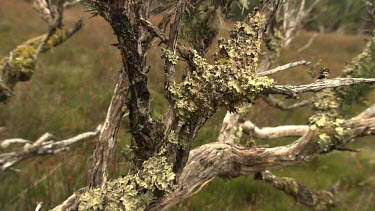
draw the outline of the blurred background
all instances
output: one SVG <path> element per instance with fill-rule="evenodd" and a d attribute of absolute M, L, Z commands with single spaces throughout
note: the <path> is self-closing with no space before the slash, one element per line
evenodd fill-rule
<path fill-rule="evenodd" d="M 85 6 L 79 5 L 65 12 L 65 25 L 69 25 L 82 16 L 86 21 L 82 30 L 65 43 L 40 57 L 37 70 L 30 81 L 16 85 L 15 95 L 5 104 L 0 104 L 0 125 L 6 128 L 0 135 L 0 140 L 10 138 L 18 137 L 30 140 L 35 140 L 47 131 L 62 139 L 93 129 L 104 120 L 114 87 L 117 73 L 120 67 L 120 55 L 118 50 L 110 44 L 117 42 L 109 25 L 100 17 L 89 18 L 91 14 L 84 12 Z M 274 66 L 303 59 L 318 63 L 322 67 L 330 67 L 333 76 L 337 76 L 347 63 L 362 50 L 374 27 L 367 16 L 362 0 L 323 0 L 314 11 L 315 16 L 308 21 L 299 35 L 287 49 L 283 49 Z M 89 159 L 94 146 L 93 140 L 86 140 L 70 147 L 70 151 L 50 156 L 34 158 L 15 166 L 20 172 L 8 171 L 0 175 L 0 210 L 34 210 L 36 201 L 43 201 L 43 211 L 60 203 L 75 191 L 84 186 Z M 359 153 L 341 152 L 334 152 L 321 156 L 306 164 L 275 171 L 276 175 L 293 177 L 315 190 L 326 189 L 340 180 L 340 191 L 338 195 L 338 206 L 333 210 L 375 210 L 375 146 L 373 137 L 359 139 L 352 146 L 363 150 Z M 215 179 L 204 187 L 202 191 L 179 204 L 170 210 L 307 210 L 283 193 L 264 183 L 255 181 L 249 176 L 229 180 Z M 4 57 L 18 45 L 27 40 L 48 31 L 48 26 L 42 21 L 30 2 L 23 0 L 0 0 L 0 58 Z M 307 124 L 312 111 L 310 107 L 300 108 L 290 111 L 280 111 L 260 101 L 249 112 L 248 117 L 259 126 L 275 126 L 287 124 Z M 149 86 L 152 96 L 152 115 L 159 119 L 166 109 L 167 103 L 163 95 L 163 63 L 160 57 L 160 49 L 156 47 L 151 49 L 148 60 L 152 67 L 150 74 Z M 128 142 L 129 138 L 125 132 L 128 127 L 127 119 L 124 119 L 116 153 L 116 161 L 111 168 L 111 176 L 116 177 L 126 172 L 127 159 L 122 154 L 122 150 Z M 217 137 L 225 111 L 221 109 L 200 131 L 195 146 L 214 141 Z M 301 67 L 273 75 L 279 84 L 300 84 L 311 80 L 307 68 Z M 225 36 L 235 21 L 241 20 L 257 1 L 250 1 L 247 8 L 240 6 L 234 8 L 233 17 L 223 25 L 219 36 Z M 371 93 L 365 101 L 354 103 L 348 111 L 347 116 L 353 116 L 375 102 L 375 94 Z M 294 139 L 286 139 L 258 142 L 260 144 L 285 145 Z M 298 52 L 315 33 L 317 34 L 310 47 L 302 51 Z M 312 95 L 306 95 L 301 98 L 308 98 Z M 213 54 L 210 50 L 208 58 Z"/>

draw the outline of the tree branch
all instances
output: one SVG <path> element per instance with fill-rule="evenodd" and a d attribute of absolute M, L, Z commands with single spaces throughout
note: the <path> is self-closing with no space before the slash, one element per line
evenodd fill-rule
<path fill-rule="evenodd" d="M 282 100 L 277 99 L 271 96 L 266 96 L 262 98 L 267 104 L 278 109 L 283 110 L 292 110 L 296 108 L 306 106 L 311 104 L 312 102 L 312 100 L 303 100 L 299 102 L 289 105 L 285 104 Z"/>
<path fill-rule="evenodd" d="M 108 173 L 108 166 L 111 161 L 113 152 L 119 129 L 122 118 L 125 112 L 126 103 L 128 90 L 128 83 L 127 76 L 123 68 L 122 68 L 119 74 L 116 85 L 109 108 L 108 109 L 105 121 L 103 126 L 100 131 L 100 134 L 96 142 L 95 149 L 91 157 L 90 166 L 88 173 L 88 177 L 87 182 L 89 187 L 99 187 L 107 181 Z"/>
<path fill-rule="evenodd" d="M 31 144 L 25 144 L 22 150 L 17 151 L 13 152 L 0 154 L 0 171 L 5 171 L 19 162 L 30 158 L 32 157 L 44 155 L 53 154 L 63 151 L 68 150 L 70 145 L 71 145 L 85 139 L 90 138 L 97 136 L 99 132 L 100 126 L 98 126 L 96 130 L 80 134 L 71 138 L 55 142 L 52 140 L 56 138 L 51 134 L 47 133 L 40 137 L 38 140 Z M 7 142 L 7 140 L 4 141 Z"/>
<path fill-rule="evenodd" d="M 373 105 L 369 107 L 365 110 L 355 117 L 352 119 L 362 119 L 369 118 L 375 116 L 375 104 L 373 104 Z"/>
<path fill-rule="evenodd" d="M 20 45 L 10 52 L 8 56 L 0 60 L 0 102 L 3 102 L 13 95 L 13 89 L 17 82 L 22 81 L 29 81 L 36 67 L 36 62 L 34 58 L 36 51 L 43 41 L 45 41 L 47 35 L 43 35 L 38 37 L 31 39 Z M 67 30 L 59 30 L 50 38 L 46 44 L 44 44 L 40 51 L 42 53 L 46 52 L 57 46 L 61 44 L 67 40 L 73 35 L 82 27 L 83 22 L 84 21 L 80 20 Z"/>
<path fill-rule="evenodd" d="M 276 94 L 287 95 L 287 96 L 295 98 L 299 93 L 310 92 L 317 92 L 324 89 L 329 88 L 335 88 L 343 86 L 350 86 L 358 84 L 371 84 L 375 83 L 375 79 L 365 78 L 337 78 L 333 79 L 329 79 L 319 80 L 315 82 L 310 84 L 298 85 L 292 86 L 294 85 L 273 85 L 273 87 L 269 88 L 267 88 L 264 92 L 264 93 L 269 94 Z"/>
<path fill-rule="evenodd" d="M 268 127 L 258 128 L 255 124 L 248 120 L 249 121 L 245 121 L 242 125 L 243 132 L 247 134 L 252 137 L 254 137 L 260 139 L 273 139 L 283 137 L 291 137 L 295 136 L 299 137 L 309 131 L 309 126 L 307 125 L 289 125 L 274 127 Z"/>
<path fill-rule="evenodd" d="M 277 67 L 267 71 L 265 71 L 258 73 L 258 75 L 263 76 L 264 76 L 276 73 L 290 68 L 298 66 L 303 65 L 307 66 L 311 64 L 311 62 L 304 60 L 300 60 L 302 61 L 293 62 Z"/>
<path fill-rule="evenodd" d="M 258 173 L 255 177 L 255 179 L 259 179 L 264 181 L 270 184 L 274 187 L 284 192 L 294 198 L 298 202 L 308 207 L 318 210 L 324 210 L 335 207 L 335 194 L 337 190 L 338 185 L 334 185 L 334 186 L 326 190 L 320 191 L 316 191 L 312 190 L 300 182 L 292 178 L 284 177 L 279 177 L 274 175 L 269 171 L 263 171 L 265 172 Z"/>

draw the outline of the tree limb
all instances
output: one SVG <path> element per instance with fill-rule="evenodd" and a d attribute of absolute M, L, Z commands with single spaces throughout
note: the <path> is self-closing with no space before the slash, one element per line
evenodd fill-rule
<path fill-rule="evenodd" d="M 325 210 L 329 208 L 335 207 L 335 194 L 337 191 L 338 184 L 326 190 L 319 191 L 315 191 L 309 188 L 300 182 L 292 178 L 284 177 L 279 177 L 274 175 L 269 171 L 265 171 L 257 174 L 254 179 L 259 179 L 264 181 L 270 184 L 274 187 L 284 192 L 294 198 L 298 202 L 308 207 L 318 210 Z"/>
<path fill-rule="evenodd" d="M 96 141 L 96 145 L 93 153 L 91 157 L 90 166 L 88 173 L 88 177 L 87 182 L 89 187 L 99 187 L 107 181 L 108 173 L 108 166 L 111 161 L 114 148 L 121 121 L 125 111 L 128 89 L 128 83 L 127 76 L 125 72 L 122 68 L 119 74 L 116 85 L 109 108 L 108 109 L 105 121 L 100 131 L 100 135 Z"/>
<path fill-rule="evenodd" d="M 44 155 L 53 154 L 69 149 L 69 146 L 80 141 L 84 139 L 91 138 L 97 136 L 99 132 L 100 126 L 98 126 L 96 130 L 80 134 L 68 139 L 63 140 L 59 141 L 53 141 L 54 137 L 52 134 L 47 133 L 40 137 L 38 140 L 31 144 L 25 144 L 22 150 L 17 151 L 13 152 L 0 154 L 0 171 L 5 171 L 19 162 L 30 158 L 32 157 Z"/>
<path fill-rule="evenodd" d="M 290 68 L 298 66 L 303 65 L 307 66 L 311 64 L 311 62 L 304 60 L 300 60 L 302 61 L 293 62 L 277 67 L 267 71 L 265 71 L 258 73 L 258 75 L 263 76 L 264 76 L 276 73 Z"/>
<path fill-rule="evenodd" d="M 317 92 L 324 89 L 329 88 L 335 88 L 343 86 L 349 86 L 359 84 L 371 84 L 375 83 L 375 79 L 365 78 L 337 78 L 333 79 L 329 79 L 319 80 L 313 83 L 301 85 L 273 85 L 273 87 L 269 88 L 267 88 L 264 92 L 268 94 L 277 94 L 286 95 L 290 97 L 295 98 L 299 93 L 310 92 Z"/>
<path fill-rule="evenodd" d="M 355 117 L 352 119 L 362 119 L 369 118 L 375 116 L 375 104 L 373 104 L 373 105 L 369 107 L 365 110 Z"/>
<path fill-rule="evenodd" d="M 48 35 L 43 35 L 38 37 L 31 39 L 22 44 L 18 46 L 12 51 L 9 54 L 9 56 L 5 57 L 0 60 L 0 102 L 3 102 L 13 95 L 13 89 L 17 82 L 22 81 L 29 81 L 36 67 L 35 54 L 37 50 L 41 43 L 45 41 Z M 84 21 L 80 20 L 67 30 L 59 30 L 51 37 L 48 40 L 43 46 L 40 51 L 42 53 L 46 52 L 57 46 L 61 44 L 67 40 L 73 35 L 82 27 L 83 22 Z"/>
<path fill-rule="evenodd" d="M 278 99 L 271 96 L 266 96 L 262 98 L 267 104 L 278 109 L 283 110 L 292 110 L 296 108 L 306 106 L 311 104 L 312 102 L 312 100 L 303 100 L 299 102 L 289 105 L 285 104 L 283 101 Z"/>

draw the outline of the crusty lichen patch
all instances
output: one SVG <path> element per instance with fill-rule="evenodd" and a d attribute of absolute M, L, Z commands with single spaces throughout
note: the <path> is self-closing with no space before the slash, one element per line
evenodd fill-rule
<path fill-rule="evenodd" d="M 256 71 L 260 48 L 261 41 L 258 37 L 257 32 L 260 26 L 264 22 L 264 17 L 258 13 L 254 15 L 250 16 L 244 23 L 238 22 L 230 33 L 230 40 L 219 39 L 218 52 L 214 58 L 216 64 L 210 65 L 195 51 L 193 57 L 191 64 L 194 70 L 186 80 L 170 87 L 170 91 L 176 112 L 177 116 L 184 119 L 193 119 L 211 115 L 219 107 L 224 107 L 230 110 L 235 110 L 235 106 L 245 101 L 252 102 L 259 93 L 264 89 L 273 85 L 273 80 L 266 77 L 261 77 L 257 76 Z"/>
<path fill-rule="evenodd" d="M 178 62 L 179 57 L 169 50 L 164 48 L 162 48 L 162 53 L 161 57 L 167 59 L 171 64 L 176 65 Z"/>
<path fill-rule="evenodd" d="M 79 210 L 130 210 L 132 211 L 145 210 L 150 203 L 155 199 L 155 192 L 158 191 L 165 193 L 170 193 L 174 188 L 175 173 L 173 171 L 173 165 L 167 162 L 166 157 L 162 156 L 160 157 L 153 157 L 143 162 L 142 166 L 139 171 L 132 175 L 130 175 L 108 182 L 103 189 L 98 188 L 90 190 L 81 196 L 79 200 Z"/>

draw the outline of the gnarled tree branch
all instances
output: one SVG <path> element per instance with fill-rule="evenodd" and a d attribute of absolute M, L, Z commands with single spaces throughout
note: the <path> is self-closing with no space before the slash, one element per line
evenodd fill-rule
<path fill-rule="evenodd" d="M 41 136 L 39 139 L 32 143 L 29 141 L 24 145 L 23 149 L 18 151 L 7 153 L 0 154 L 0 171 L 5 171 L 19 162 L 28 159 L 32 157 L 44 155 L 53 154 L 63 151 L 68 150 L 70 145 L 71 145 L 85 139 L 94 137 L 98 135 L 101 126 L 98 126 L 96 130 L 80 134 L 68 139 L 63 140 L 59 141 L 54 141 L 55 137 L 51 134 L 47 133 Z M 9 142 L 6 140 L 2 142 Z"/>

